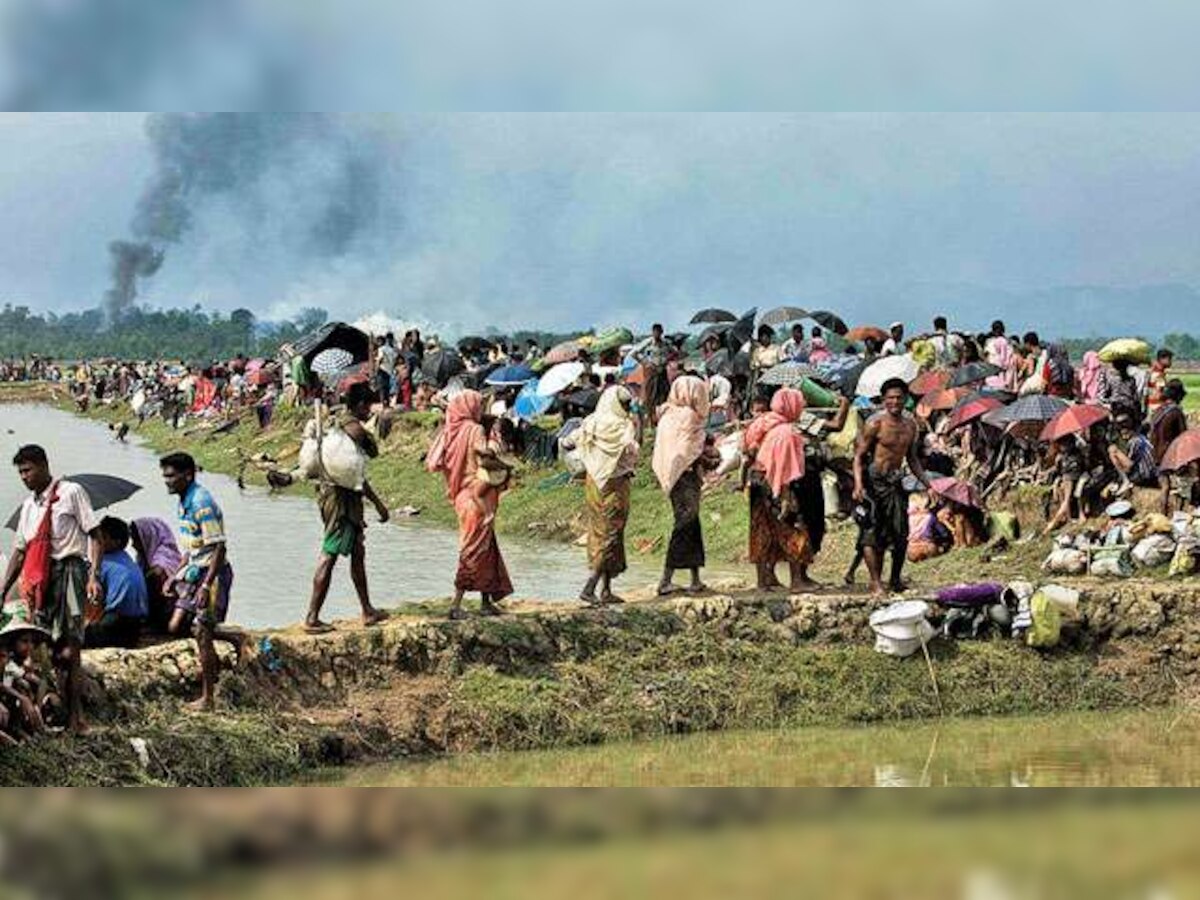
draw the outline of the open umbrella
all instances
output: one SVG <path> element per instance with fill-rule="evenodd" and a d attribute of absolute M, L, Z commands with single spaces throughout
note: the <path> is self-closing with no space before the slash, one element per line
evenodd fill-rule
<path fill-rule="evenodd" d="M 1002 372 L 999 367 L 988 363 L 970 363 L 958 368 L 951 377 L 948 383 L 948 387 L 963 387 L 982 382 L 989 378 Z"/>
<path fill-rule="evenodd" d="M 492 342 L 480 336 L 470 336 L 462 338 L 457 345 L 460 352 L 468 354 L 474 354 L 487 349 L 493 346 Z"/>
<path fill-rule="evenodd" d="M 74 482 L 84 489 L 90 499 L 93 509 L 100 510 L 127 499 L 142 488 L 141 486 L 122 478 L 105 474 L 84 473 L 65 477 L 63 480 Z M 7 529 L 15 531 L 19 523 L 20 507 L 10 517 L 6 524 Z"/>
<path fill-rule="evenodd" d="M 881 395 L 883 385 L 890 380 L 899 379 L 906 385 L 920 373 L 920 364 L 909 355 L 885 357 L 874 362 L 863 372 L 856 387 L 857 394 L 873 398 Z"/>
<path fill-rule="evenodd" d="M 771 386 L 797 387 L 803 383 L 806 378 L 812 380 L 819 380 L 823 378 L 817 370 L 805 364 L 793 362 L 785 362 L 772 367 L 763 372 L 758 380 L 759 384 Z"/>
<path fill-rule="evenodd" d="M 959 404 L 951 414 L 950 424 L 952 430 L 963 426 L 982 417 L 988 413 L 1003 407 L 1002 403 L 995 398 L 981 397 L 973 400 L 969 400 Z"/>
<path fill-rule="evenodd" d="M 1070 435 L 1086 432 L 1096 424 L 1110 418 L 1110 413 L 1106 408 L 1094 405 L 1080 404 L 1063 410 L 1047 423 L 1040 435 L 1040 441 L 1051 442 Z"/>
<path fill-rule="evenodd" d="M 823 327 L 840 335 L 846 335 L 849 329 L 845 321 L 835 314 L 829 311 L 817 311 L 809 314 L 809 318 L 816 322 Z"/>
<path fill-rule="evenodd" d="M 585 366 L 578 362 L 564 362 L 556 365 L 543 374 L 537 386 L 537 394 L 542 397 L 552 397 L 574 384 L 585 371 Z"/>
<path fill-rule="evenodd" d="M 439 387 L 445 385 L 451 378 L 464 372 L 466 367 L 460 355 L 452 349 L 443 347 L 432 351 L 427 351 L 421 365 L 421 371 L 424 376 Z"/>
<path fill-rule="evenodd" d="M 735 350 L 753 338 L 755 330 L 755 322 L 757 314 L 757 307 L 752 307 L 743 314 L 732 327 L 727 335 L 727 346 Z"/>
<path fill-rule="evenodd" d="M 689 324 L 716 323 L 721 323 L 725 322 L 732 323 L 738 321 L 738 316 L 735 314 L 726 310 L 717 308 L 709 308 L 698 311 L 690 320 Z"/>
<path fill-rule="evenodd" d="M 1170 444 L 1160 465 L 1161 469 L 1168 471 L 1177 471 L 1200 459 L 1200 430 L 1192 429 L 1183 433 Z"/>
<path fill-rule="evenodd" d="M 975 508 L 982 508 L 981 502 L 978 490 L 974 485 L 952 477 L 934 478 L 931 483 L 932 492 L 955 503 Z"/>
<path fill-rule="evenodd" d="M 842 356 L 828 362 L 818 364 L 814 367 L 820 375 L 820 380 L 837 390 L 845 396 L 852 399 L 856 396 L 856 389 L 861 376 L 871 364 L 855 356 Z"/>
<path fill-rule="evenodd" d="M 352 365 L 355 360 L 353 354 L 348 350 L 338 347 L 332 347 L 318 353 L 313 359 L 309 367 L 312 372 L 321 376 L 331 376 L 344 370 Z"/>
<path fill-rule="evenodd" d="M 774 326 L 807 318 L 811 315 L 807 310 L 793 306 L 780 306 L 766 312 L 761 316 L 760 323 Z"/>
<path fill-rule="evenodd" d="M 599 391 L 591 387 L 587 387 L 562 396 L 561 400 L 564 405 L 569 405 L 590 413 L 596 409 L 600 395 Z"/>
<path fill-rule="evenodd" d="M 995 411 L 989 418 L 989 424 L 1008 426 L 1019 423 L 1047 423 L 1069 407 L 1068 403 L 1063 399 L 1042 395 L 1030 395 L 1022 398 L 1011 404 Z"/>
<path fill-rule="evenodd" d="M 935 369 L 921 374 L 910 383 L 909 387 L 911 392 L 918 396 L 923 396 L 947 389 L 952 374 L 947 370 L 941 369 Z"/>
<path fill-rule="evenodd" d="M 876 326 L 858 326 L 848 331 L 844 336 L 847 341 L 854 343 L 864 342 L 869 339 L 875 340 L 881 343 L 885 342 L 889 336 L 888 332 L 881 328 Z"/>
<path fill-rule="evenodd" d="M 534 379 L 535 375 L 526 365 L 510 365 L 499 368 L 490 374 L 484 384 L 495 387 L 505 387 L 522 386 Z"/>
<path fill-rule="evenodd" d="M 577 340 L 569 340 L 554 346 L 544 356 L 545 361 L 550 364 L 554 364 L 576 360 L 582 346 Z"/>
<path fill-rule="evenodd" d="M 917 409 L 918 414 L 926 418 L 934 412 L 951 410 L 958 404 L 965 394 L 965 389 L 957 388 L 931 392 L 923 396 L 918 404 Z"/>
<path fill-rule="evenodd" d="M 520 419 L 530 421 L 546 413 L 553 404 L 554 400 L 553 396 L 543 396 L 539 394 L 539 381 L 535 379 L 526 383 L 514 402 L 514 410 Z"/>

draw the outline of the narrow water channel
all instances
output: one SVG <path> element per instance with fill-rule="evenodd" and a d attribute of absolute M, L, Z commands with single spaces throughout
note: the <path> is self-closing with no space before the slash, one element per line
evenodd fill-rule
<path fill-rule="evenodd" d="M 741 786 L 746 787 L 865 786 L 1186 787 L 1200 785 L 1200 715 L 1193 712 L 1157 710 L 1012 718 L 983 718 L 890 725 L 708 734 L 550 751 L 468 754 L 421 763 L 384 764 L 330 774 L 330 783 L 358 786 L 416 786 L 469 787 L 494 785 L 576 787 Z"/>
<path fill-rule="evenodd" d="M 232 477 L 203 472 L 200 477 L 224 509 L 235 579 L 230 618 L 238 623 L 253 628 L 284 626 L 301 620 L 305 609 L 322 530 L 315 502 L 305 497 L 277 495 L 256 487 L 240 491 Z M 143 486 L 143 490 L 111 510 L 122 517 L 159 516 L 174 524 L 175 500 L 164 492 L 155 454 L 131 437 L 129 443 L 118 443 L 105 426 L 44 405 L 0 405 L 0 508 L 4 517 L 22 501 L 25 491 L 9 462 L 18 445 L 37 442 L 47 449 L 55 475 L 100 472 L 127 478 Z M 457 560 L 457 535 L 453 530 L 420 524 L 419 520 L 396 520 L 380 526 L 369 512 L 367 537 L 369 577 L 374 601 L 381 607 L 395 606 L 399 601 L 449 596 Z M 517 597 L 563 600 L 576 596 L 586 574 L 585 554 L 577 548 L 502 538 L 502 545 Z M 358 608 L 345 560 L 338 566 L 326 610 L 330 617 L 354 616 Z M 624 576 L 632 584 L 651 583 L 655 575 L 644 563 Z M 11 549 L 12 533 L 0 536 L 0 546 L 6 554 Z"/>

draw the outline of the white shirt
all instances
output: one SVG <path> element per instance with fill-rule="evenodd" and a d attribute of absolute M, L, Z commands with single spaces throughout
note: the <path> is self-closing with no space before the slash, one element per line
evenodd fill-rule
<path fill-rule="evenodd" d="M 90 499 L 84 489 L 77 484 L 66 480 L 58 482 L 58 495 L 52 511 L 52 558 L 58 560 L 70 557 L 88 558 L 88 533 L 96 529 L 102 519 L 93 509 Z M 14 548 L 23 551 L 36 536 L 52 490 L 49 488 L 40 495 L 31 494 L 22 502 Z"/>

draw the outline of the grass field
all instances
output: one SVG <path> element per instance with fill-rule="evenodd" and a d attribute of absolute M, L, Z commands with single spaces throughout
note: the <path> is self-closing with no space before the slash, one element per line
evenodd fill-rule
<path fill-rule="evenodd" d="M 1189 413 L 1196 413 L 1200 412 L 1200 372 L 1190 372 L 1179 376 L 1184 383 L 1188 391 L 1188 396 L 1184 402 L 1185 411 Z"/>

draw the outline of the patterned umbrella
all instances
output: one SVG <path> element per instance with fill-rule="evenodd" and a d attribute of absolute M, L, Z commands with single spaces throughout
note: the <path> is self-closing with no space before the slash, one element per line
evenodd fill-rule
<path fill-rule="evenodd" d="M 841 392 L 845 396 L 852 399 L 856 396 L 856 390 L 860 378 L 870 364 L 854 356 L 843 356 L 826 363 L 819 364 L 815 367 L 820 376 L 820 380 Z"/>
<path fill-rule="evenodd" d="M 951 415 L 950 424 L 951 429 L 959 428 L 979 418 L 992 411 L 1002 408 L 1004 404 L 993 398 L 982 397 L 977 399 L 968 401 L 960 404 Z"/>
<path fill-rule="evenodd" d="M 806 318 L 810 315 L 808 311 L 798 307 L 790 306 L 780 306 L 764 313 L 760 319 L 760 323 L 774 326 Z"/>
<path fill-rule="evenodd" d="M 534 379 L 527 383 L 518 396 L 514 404 L 514 410 L 519 418 L 530 421 L 546 413 L 554 403 L 554 396 L 541 396 L 538 391 L 539 385 L 538 379 Z"/>
<path fill-rule="evenodd" d="M 1104 407 L 1083 404 L 1069 407 L 1061 412 L 1048 422 L 1040 435 L 1040 441 L 1052 442 L 1069 435 L 1086 432 L 1096 424 L 1110 418 L 1110 412 Z"/>
<path fill-rule="evenodd" d="M 570 340 L 559 344 L 550 349 L 544 356 L 545 361 L 550 365 L 576 360 L 582 346 L 577 340 Z"/>
<path fill-rule="evenodd" d="M 1005 426 L 1018 423 L 1039 422 L 1049 422 L 1070 406 L 1063 399 L 1042 395 L 1030 395 L 1022 398 L 998 411 L 990 419 L 991 423 Z"/>
<path fill-rule="evenodd" d="M 697 312 L 691 319 L 689 324 L 714 323 L 732 323 L 738 321 L 738 316 L 731 312 L 717 308 L 709 308 Z"/>
<path fill-rule="evenodd" d="M 1000 374 L 1002 370 L 998 367 L 989 363 L 970 363 L 957 369 L 949 381 L 947 387 L 963 387 L 982 382 L 995 375 Z"/>
<path fill-rule="evenodd" d="M 784 362 L 764 371 L 758 380 L 759 384 L 771 386 L 798 387 L 803 383 L 806 378 L 812 380 L 824 380 L 817 370 L 807 365 L 794 362 Z"/>
<path fill-rule="evenodd" d="M 1177 471 L 1200 459 L 1200 430 L 1194 429 L 1185 432 L 1173 441 L 1167 450 L 1160 467 L 1167 471 Z"/>
<path fill-rule="evenodd" d="M 909 384 L 910 391 L 917 396 L 925 396 L 946 389 L 949 384 L 951 374 L 948 370 L 940 369 L 934 369 L 920 375 Z"/>
<path fill-rule="evenodd" d="M 322 376 L 331 376 L 351 366 L 354 362 L 354 355 L 349 351 L 341 348 L 333 347 L 322 351 L 315 356 L 310 365 L 310 371 Z"/>

